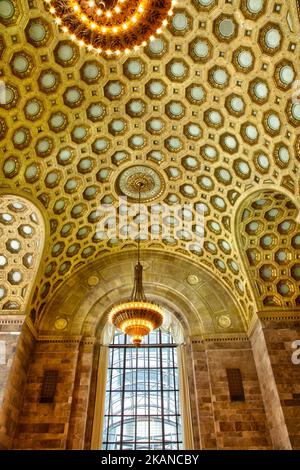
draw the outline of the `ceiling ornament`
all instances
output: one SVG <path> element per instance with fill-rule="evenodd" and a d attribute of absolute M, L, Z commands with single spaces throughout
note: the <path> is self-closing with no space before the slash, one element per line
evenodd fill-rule
<path fill-rule="evenodd" d="M 117 191 L 122 194 L 128 197 L 129 201 L 137 201 L 140 193 L 142 202 L 149 202 L 155 199 L 161 195 L 165 188 L 164 180 L 158 172 L 152 168 L 141 165 L 136 165 L 126 169 L 122 172 L 117 180 Z"/>
<path fill-rule="evenodd" d="M 47 9 L 54 17 L 57 24 L 61 27 L 63 31 L 70 34 L 72 39 L 82 46 L 87 46 L 88 50 L 92 50 L 109 55 L 118 55 L 122 52 L 126 53 L 132 50 L 136 50 L 141 46 L 145 46 L 149 40 L 153 40 L 157 34 L 161 34 L 161 27 L 168 25 L 168 17 L 172 16 L 172 8 L 177 0 L 44 0 Z"/>
<path fill-rule="evenodd" d="M 160 327 L 162 325 L 164 317 L 161 307 L 152 302 L 148 301 L 144 293 L 142 277 L 143 267 L 140 262 L 140 222 L 139 224 L 138 246 L 137 255 L 137 262 L 135 266 L 134 277 L 134 284 L 130 299 L 114 307 L 110 314 L 111 323 L 124 333 L 129 335 L 134 345 L 139 346 L 145 336 L 155 329 Z M 140 218 L 140 213 L 141 193 L 143 189 L 143 184 L 141 181 L 139 184 L 138 198 L 139 202 L 139 220 Z"/>
<path fill-rule="evenodd" d="M 226 329 L 230 327 L 232 323 L 230 317 L 226 315 L 221 315 L 218 319 L 218 326 L 220 326 L 222 328 Z"/>

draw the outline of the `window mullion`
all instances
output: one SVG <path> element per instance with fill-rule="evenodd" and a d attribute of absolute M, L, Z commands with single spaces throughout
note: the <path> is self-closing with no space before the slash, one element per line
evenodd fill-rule
<path fill-rule="evenodd" d="M 124 348 L 123 351 L 124 351 L 123 364 L 123 369 L 122 384 L 122 388 L 121 395 L 122 393 L 121 404 L 121 422 L 120 441 L 120 447 L 121 451 L 123 449 L 124 427 L 124 415 L 125 395 L 125 384 L 126 364 L 126 348 Z"/>
<path fill-rule="evenodd" d="M 163 348 L 161 347 L 159 348 L 160 364 L 160 370 L 161 388 L 160 386 L 161 392 L 161 414 L 162 434 L 162 439 L 163 449 L 165 446 L 165 434 L 164 415 L 164 409 L 163 390 L 163 367 L 162 354 Z M 161 331 L 160 329 L 159 332 L 159 343 L 162 344 Z"/>
<path fill-rule="evenodd" d="M 111 407 L 112 391 L 111 393 L 112 388 L 113 366 L 114 360 L 113 362 L 114 353 L 114 349 L 110 350 L 111 357 L 108 359 L 111 360 L 111 364 L 109 381 L 110 385 L 109 400 L 108 405 L 107 424 L 106 444 L 106 448 L 107 450 L 109 439 L 109 431 L 111 418 L 111 414 L 110 409 L 111 411 Z"/>
<path fill-rule="evenodd" d="M 172 358 L 173 374 L 172 372 L 173 378 L 174 399 L 175 413 L 176 430 L 176 434 L 177 446 L 179 449 L 179 434 L 178 423 L 179 415 L 178 417 L 179 409 L 179 404 L 177 405 L 177 392 L 176 388 L 175 371 L 175 370 L 174 349 L 172 349 Z M 177 411 L 177 407 L 178 405 L 178 413 Z"/>
<path fill-rule="evenodd" d="M 148 431 L 149 441 L 148 448 L 150 451 L 151 446 L 150 442 L 150 438 L 151 434 L 150 435 L 151 423 L 151 417 L 150 412 L 151 414 L 150 401 L 151 401 L 150 398 L 151 389 L 150 384 L 150 349 L 147 349 L 147 381 L 148 387 L 147 385 L 148 391 L 148 399 L 147 403 L 148 419 Z"/>
<path fill-rule="evenodd" d="M 134 448 L 135 449 L 136 449 L 137 443 L 137 415 L 138 411 L 137 402 L 137 397 L 138 379 L 138 367 L 139 351 L 137 347 L 135 348 L 136 356 L 136 360 L 135 387 L 135 393 L 134 412 L 135 433 Z"/>

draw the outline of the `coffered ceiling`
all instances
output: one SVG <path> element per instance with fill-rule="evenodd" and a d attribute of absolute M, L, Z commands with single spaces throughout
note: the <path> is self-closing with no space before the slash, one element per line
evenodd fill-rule
<path fill-rule="evenodd" d="M 142 178 L 150 184 L 143 201 L 156 214 L 151 223 L 156 240 L 144 240 L 143 247 L 170 252 L 189 258 L 208 270 L 234 293 L 249 322 L 253 308 L 253 292 L 259 308 L 296 308 L 299 304 L 299 228 L 298 221 L 300 138 L 300 101 L 296 100 L 300 68 L 300 26 L 296 0 L 179 0 L 163 32 L 145 46 L 135 51 L 112 58 L 88 51 L 62 32 L 40 0 L 0 0 L 0 95 L 0 175 L 2 192 L 22 194 L 36 204 L 46 220 L 45 250 L 33 300 L 38 315 L 62 282 L 81 267 L 102 256 L 135 248 L 134 240 L 127 236 L 138 224 L 134 214 L 129 224 L 122 224 L 122 203 L 118 197 L 125 193 L 131 202 L 136 200 L 136 178 Z M 107 239 L 100 206 L 104 204 L 117 208 L 120 233 Z M 165 216 L 174 233 L 164 237 L 161 225 Z M 4 273 L 0 282 L 4 293 L 9 287 L 9 280 Z M 183 209 L 189 228 L 179 227 Z M 279 222 L 273 224 L 274 218 L 270 213 L 279 210 Z M 1 205 L 1 212 L 13 215 L 9 207 Z M 0 299 L 2 309 L 7 310 L 6 296 Z M 24 269 L 23 250 L 19 257 L 20 269 Z M 0 229 L 7 226 L 0 213 Z M 197 223 L 199 214 L 203 214 L 204 225 Z M 2 243 L 3 257 L 9 247 Z M 269 201 L 265 210 L 260 199 Z"/>

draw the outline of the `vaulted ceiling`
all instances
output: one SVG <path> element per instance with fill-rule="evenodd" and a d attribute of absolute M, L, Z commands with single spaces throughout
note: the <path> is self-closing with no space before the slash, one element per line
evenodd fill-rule
<path fill-rule="evenodd" d="M 298 308 L 300 228 L 297 221 L 299 193 L 300 119 L 299 83 L 300 25 L 296 0 L 178 0 L 167 28 L 144 48 L 113 58 L 90 52 L 71 40 L 54 21 L 41 0 L 0 0 L 0 160 L 0 180 L 2 192 L 20 194 L 34 202 L 44 216 L 46 228 L 45 248 L 33 300 L 38 315 L 62 282 L 81 267 L 102 256 L 135 248 L 135 242 L 128 235 L 138 224 L 134 213 L 129 224 L 123 222 L 124 203 L 118 197 L 126 194 L 131 202 L 136 200 L 136 178 L 142 178 L 149 185 L 143 199 L 153 213 L 152 232 L 156 239 L 145 239 L 142 247 L 174 253 L 191 259 L 208 270 L 233 292 L 249 322 L 255 297 L 258 308 Z M 101 206 L 116 207 L 121 233 L 107 237 Z M 0 295 L 13 287 L 2 269 Z M 164 236 L 161 222 L 167 217 L 174 233 Z M 188 223 L 186 228 L 179 226 L 183 210 Z M 1 308 L 5 310 L 9 296 L 0 297 Z M 277 244 L 264 237 L 269 233 L 278 240 Z M 14 215 L 6 204 L 1 213 Z M 270 201 L 265 211 L 262 207 L 265 198 Z M 204 224 L 199 223 L 199 214 L 203 215 Z M 3 243 L 3 256 L 8 256 Z M 278 223 L 274 214 L 279 210 Z"/>

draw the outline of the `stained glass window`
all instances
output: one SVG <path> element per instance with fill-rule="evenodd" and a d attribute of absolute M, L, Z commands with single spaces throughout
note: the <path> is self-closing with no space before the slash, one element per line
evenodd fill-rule
<path fill-rule="evenodd" d="M 139 348 L 132 345 L 126 335 L 117 332 L 112 343 L 109 348 L 109 363 L 106 387 L 106 397 L 102 448 L 106 450 L 123 450 L 127 449 L 136 450 L 182 449 L 181 419 L 180 412 L 177 355 L 176 345 L 170 334 L 161 330 L 156 330 L 147 337 Z"/>

